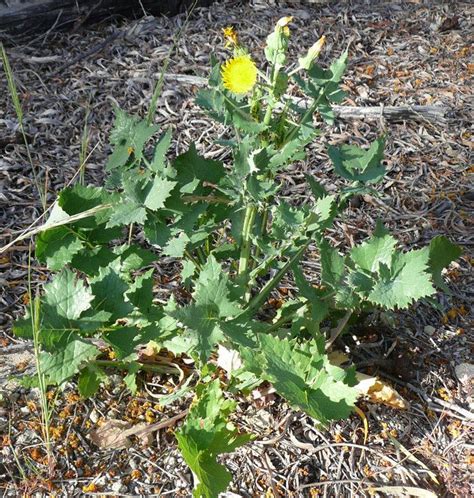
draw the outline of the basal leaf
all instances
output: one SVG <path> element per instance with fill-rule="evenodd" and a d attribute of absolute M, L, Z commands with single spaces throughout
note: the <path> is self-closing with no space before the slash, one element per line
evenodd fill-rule
<path fill-rule="evenodd" d="M 380 264 L 382 263 L 388 266 L 390 266 L 397 242 L 395 238 L 389 234 L 380 222 L 378 222 L 375 232 L 369 240 L 353 248 L 350 252 L 350 257 L 355 264 L 360 268 L 372 272 L 377 272 Z"/>
<path fill-rule="evenodd" d="M 144 313 L 148 311 L 152 304 L 153 294 L 153 269 L 151 269 L 142 275 L 137 277 L 130 287 L 130 289 L 127 293 L 127 296 L 131 303 Z"/>
<path fill-rule="evenodd" d="M 135 116 L 131 116 L 119 108 L 115 108 L 115 120 L 113 129 L 110 136 L 111 142 L 114 146 L 113 152 L 109 158 L 106 167 L 108 171 L 125 166 L 130 159 L 138 160 L 142 158 L 144 145 L 159 128 L 157 125 L 149 125 L 146 119 L 142 120 Z"/>
<path fill-rule="evenodd" d="M 154 152 L 153 159 L 150 165 L 152 170 L 158 173 L 164 174 L 166 170 L 166 154 L 170 146 L 171 142 L 172 135 L 171 128 L 168 128 L 165 133 L 161 135 L 155 147 Z"/>
<path fill-rule="evenodd" d="M 54 276 L 53 281 L 45 286 L 45 290 L 43 310 L 47 323 L 52 327 L 63 328 L 72 320 L 78 319 L 84 311 L 90 308 L 93 296 L 89 288 L 85 287 L 83 281 L 77 278 L 75 274 L 69 270 L 66 269 Z"/>
<path fill-rule="evenodd" d="M 437 236 L 431 240 L 429 247 L 429 266 L 435 285 L 447 292 L 450 291 L 449 290 L 442 276 L 442 270 L 447 267 L 462 254 L 461 248 L 452 243 L 445 236 Z"/>
<path fill-rule="evenodd" d="M 101 383 L 107 379 L 107 375 L 103 370 L 98 367 L 94 365 L 88 365 L 83 369 L 81 370 L 78 381 L 78 387 L 80 395 L 84 398 L 89 398 L 93 396 L 97 392 L 99 388 Z"/>
<path fill-rule="evenodd" d="M 180 185 L 185 185 L 190 183 L 197 179 L 203 182 L 207 182 L 211 184 L 217 184 L 224 175 L 225 173 L 222 162 L 204 158 L 198 154 L 194 143 L 192 143 L 188 151 L 185 153 L 177 157 L 173 163 L 173 167 L 176 169 L 177 173 L 176 179 Z"/>
<path fill-rule="evenodd" d="M 135 354 L 135 349 L 141 342 L 142 337 L 138 328 L 134 326 L 128 327 L 118 327 L 111 331 L 104 334 L 104 338 L 112 347 L 118 359 L 121 360 L 126 358 L 130 359 Z"/>
<path fill-rule="evenodd" d="M 88 342 L 81 340 L 74 340 L 66 345 L 64 349 L 51 353 L 44 352 L 40 354 L 41 370 L 50 382 L 58 386 L 78 373 L 82 365 L 97 357 L 100 352 L 98 348 Z"/>
<path fill-rule="evenodd" d="M 338 254 L 337 250 L 331 247 L 328 242 L 324 241 L 320 244 L 321 260 L 321 278 L 323 283 L 330 286 L 331 288 L 336 289 L 340 286 L 345 270 L 344 258 Z"/>
<path fill-rule="evenodd" d="M 331 371 L 326 368 L 326 358 L 323 345 L 314 340 L 301 344 L 285 339 L 280 339 L 269 334 L 259 334 L 259 341 L 260 347 L 257 351 L 246 349 L 242 350 L 242 357 L 247 368 L 263 379 L 271 382 L 279 394 L 285 398 L 291 405 L 304 411 L 326 425 L 329 421 L 347 417 L 351 412 L 359 393 L 344 380 L 334 378 Z"/>
<path fill-rule="evenodd" d="M 125 301 L 124 296 L 125 292 L 129 289 L 129 286 L 117 272 L 109 266 L 99 270 L 99 275 L 91 279 L 91 288 L 94 295 L 94 300 L 91 304 L 95 310 L 101 310 L 111 313 L 110 320 L 113 322 L 120 318 L 125 317 L 131 312 L 133 308 L 131 304 Z"/>
<path fill-rule="evenodd" d="M 368 297 L 369 301 L 388 309 L 402 308 L 406 308 L 416 300 L 432 295 L 435 291 L 431 281 L 431 276 L 428 272 L 429 249 L 426 248 L 418 250 L 413 250 L 406 253 L 395 253 L 392 259 L 391 268 L 381 262 L 379 269 L 379 279 L 374 286 Z"/>
<path fill-rule="evenodd" d="M 42 232 L 37 236 L 35 245 L 37 258 L 47 264 L 49 269 L 54 270 L 59 270 L 72 261 L 73 257 L 83 248 L 83 243 L 67 226 L 63 226 Z"/>

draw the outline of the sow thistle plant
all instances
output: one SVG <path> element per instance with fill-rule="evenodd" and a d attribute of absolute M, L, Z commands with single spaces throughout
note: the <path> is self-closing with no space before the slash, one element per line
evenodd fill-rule
<path fill-rule="evenodd" d="M 441 271 L 460 254 L 458 248 L 444 237 L 436 237 L 426 248 L 400 251 L 396 240 L 379 221 L 372 236 L 341 255 L 324 236 L 354 195 L 377 194 L 373 187 L 384 178 L 383 154 L 384 137 L 377 138 L 367 150 L 354 145 L 328 146 L 328 153 L 335 170 L 346 182 L 337 194 L 329 193 L 315 176 L 305 176 L 313 199 L 295 207 L 282 198 L 278 174 L 305 157 L 305 146 L 318 137 L 315 114 L 330 125 L 335 121 L 331 105 L 345 99 L 340 84 L 347 62 L 346 51 L 325 70 L 316 61 L 325 41 L 324 36 L 294 65 L 286 64 L 291 18 L 282 18 L 266 40 L 265 67 L 258 67 L 231 27 L 223 32 L 232 56 L 222 64 L 213 58 L 208 87 L 198 94 L 197 102 L 211 118 L 227 127 L 227 137 L 218 142 L 231 149 L 233 161 L 228 164 L 199 155 L 195 145 L 174 159 L 167 158 L 172 136 L 169 128 L 157 139 L 151 154 L 147 145 L 159 127 L 117 109 L 111 140 L 113 150 L 106 165 L 107 179 L 103 187 L 75 185 L 60 192 L 44 231 L 36 237 L 36 256 L 54 273 L 35 309 L 35 320 L 42 349 L 39 360 L 46 385 L 62 386 L 77 375 L 80 393 L 86 398 L 94 395 L 112 367 L 126 371 L 125 383 L 135 393 L 141 369 L 174 374 L 173 364 L 141 363 L 137 348 L 151 343 L 154 348 L 194 360 L 195 375 L 188 378 L 177 392 L 160 400 L 163 406 L 194 390 L 195 395 L 186 420 L 176 432 L 179 448 L 195 477 L 195 496 L 215 496 L 226 488 L 232 476 L 215 458 L 249 441 L 252 436 L 239 434 L 228 418 L 236 406 L 224 392 L 245 394 L 267 380 L 292 407 L 305 412 L 322 424 L 349 416 L 359 395 L 354 367 L 345 369 L 331 363 L 328 352 L 337 336 L 355 319 L 368 311 L 404 309 L 419 299 L 428 299 L 440 288 L 446 290 Z M 157 275 L 153 264 L 165 256 L 177 262 L 181 290 L 164 302 L 155 298 Z M 267 302 L 285 276 L 292 277 L 298 291 L 276 311 Z M 308 281 L 299 265 L 310 245 L 316 248 L 321 269 L 318 281 Z M 216 364 L 217 350 L 233 355 L 235 368 L 223 376 Z M 14 331 L 19 337 L 33 337 L 31 316 L 15 322 Z M 97 338 L 113 349 L 113 359 L 106 355 Z M 305 96 L 306 106 L 288 94 Z"/>

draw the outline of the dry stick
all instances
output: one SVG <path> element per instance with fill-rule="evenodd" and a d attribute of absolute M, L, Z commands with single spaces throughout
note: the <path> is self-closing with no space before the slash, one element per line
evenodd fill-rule
<path fill-rule="evenodd" d="M 444 106 L 431 105 L 395 106 L 382 106 L 365 107 L 359 106 L 333 106 L 332 108 L 336 116 L 343 119 L 379 119 L 382 117 L 390 121 L 397 121 L 423 119 L 444 124 L 452 111 L 448 107 Z M 189 75 L 172 74 L 167 73 L 164 77 L 168 80 L 184 84 L 199 86 L 207 86 L 207 79 L 202 77 Z M 304 106 L 308 104 L 309 100 L 293 97 L 289 97 L 291 100 Z"/>

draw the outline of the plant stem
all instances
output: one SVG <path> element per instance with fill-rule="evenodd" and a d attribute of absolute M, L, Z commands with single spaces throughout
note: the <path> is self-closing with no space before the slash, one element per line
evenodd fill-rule
<path fill-rule="evenodd" d="M 352 315 L 352 310 L 348 310 L 344 316 L 339 322 L 337 326 L 331 332 L 331 333 L 330 337 L 326 343 L 325 348 L 327 351 L 343 331 L 349 320 Z"/>
<path fill-rule="evenodd" d="M 312 240 L 308 239 L 300 248 L 275 275 L 272 279 L 267 282 L 267 283 L 250 302 L 244 310 L 243 314 L 252 316 L 265 300 L 270 293 L 280 281 L 294 263 L 298 261 L 303 255 Z"/>
<path fill-rule="evenodd" d="M 190 252 L 186 250 L 185 253 L 186 257 L 200 270 L 202 270 L 202 265 L 192 256 Z"/>
<path fill-rule="evenodd" d="M 244 273 L 247 271 L 251 248 L 251 236 L 254 222 L 256 214 L 256 206 L 249 205 L 246 209 L 243 226 L 242 233 L 242 241 L 240 257 L 239 261 L 239 265 L 238 276 Z"/>
<path fill-rule="evenodd" d="M 41 347 L 40 341 L 41 325 L 41 314 L 40 301 L 38 297 L 33 300 L 31 285 L 31 243 L 30 245 L 28 259 L 28 295 L 30 302 L 30 311 L 33 336 L 34 355 L 36 367 L 36 373 L 38 381 L 43 436 L 47 455 L 49 469 L 53 469 L 53 457 L 51 449 L 51 445 L 49 425 L 51 414 L 47 396 L 47 386 L 40 359 Z"/>
<path fill-rule="evenodd" d="M 265 205 L 263 211 L 262 215 L 262 219 L 259 236 L 261 237 L 265 236 L 267 229 L 268 219 L 268 215 L 269 213 L 267 205 Z M 260 255 L 261 251 L 259 247 L 257 247 L 256 246 L 254 258 L 255 256 L 255 263 L 257 262 L 256 261 Z M 254 265 L 252 265 L 253 269 Z"/>
<path fill-rule="evenodd" d="M 266 328 L 265 333 L 271 333 L 277 330 L 284 324 L 293 320 L 294 317 L 297 313 L 299 309 L 305 305 L 305 303 L 301 302 L 299 308 L 292 313 L 286 316 L 281 317 L 281 318 L 274 323 L 267 329 Z"/>
<path fill-rule="evenodd" d="M 32 159 L 28 141 L 23 122 L 23 112 L 14 78 L 13 72 L 9 63 L 9 60 L 3 45 L 0 42 L 1 59 L 3 63 L 4 71 L 6 75 L 7 83 L 11 98 L 14 106 L 18 121 L 19 128 L 23 139 L 29 163 L 32 169 L 33 177 L 42 205 L 44 211 L 46 211 L 47 196 L 46 188 L 46 184 L 43 185 L 44 191 L 41 190 L 41 186 L 39 180 L 37 171 Z"/>
<path fill-rule="evenodd" d="M 303 116 L 298 124 L 293 127 L 284 140 L 283 145 L 291 141 L 300 128 L 302 124 L 304 124 L 308 118 L 310 116 L 314 113 L 323 94 L 323 89 L 321 89 L 320 93 L 317 98 L 316 98 Z"/>

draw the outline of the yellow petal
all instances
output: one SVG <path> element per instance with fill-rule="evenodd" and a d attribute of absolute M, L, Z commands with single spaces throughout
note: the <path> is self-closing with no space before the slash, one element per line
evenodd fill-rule
<path fill-rule="evenodd" d="M 244 94 L 250 91 L 256 83 L 257 79 L 257 69 L 255 64 L 249 55 L 240 55 L 229 60 L 222 66 L 221 74 L 224 87 L 235 94 Z"/>

